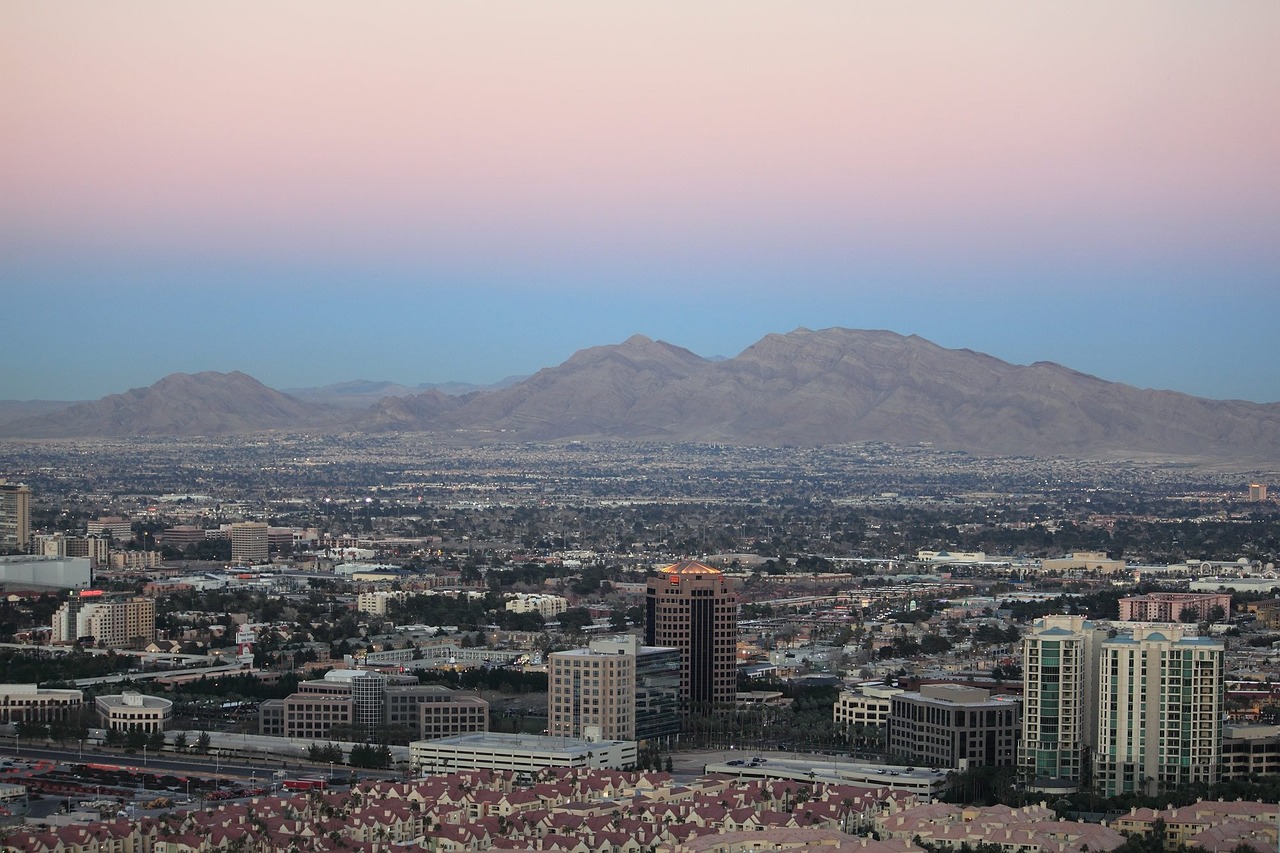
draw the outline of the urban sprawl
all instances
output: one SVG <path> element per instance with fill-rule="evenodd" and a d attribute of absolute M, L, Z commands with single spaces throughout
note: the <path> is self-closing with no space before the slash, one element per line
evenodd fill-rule
<path fill-rule="evenodd" d="M 273 435 L 224 440 L 128 440 L 0 444 L 0 683 L 0 846 L 25 851 L 387 850 L 723 853 L 815 847 L 895 853 L 954 850 L 1018 853 L 1276 850 L 1280 812 L 1280 509 L 1267 489 L 1274 471 L 1225 472 L 1174 461 L 987 459 L 922 447 L 863 445 L 816 449 L 609 443 L 465 446 L 420 437 Z"/>

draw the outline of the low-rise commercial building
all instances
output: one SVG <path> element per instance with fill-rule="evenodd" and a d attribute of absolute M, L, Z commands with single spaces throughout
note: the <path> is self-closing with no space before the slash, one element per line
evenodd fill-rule
<path fill-rule="evenodd" d="M 360 727 L 369 732 L 383 725 L 411 728 L 416 737 L 425 738 L 487 731 L 489 723 L 489 703 L 478 696 L 435 685 L 420 685 L 414 676 L 401 676 L 356 669 L 333 669 L 322 678 L 300 683 L 296 692 L 285 698 L 263 701 L 259 707 L 259 734 L 295 738 L 324 739 L 336 728 Z"/>
<path fill-rule="evenodd" d="M 91 585 L 93 576 L 91 562 L 87 557 L 52 556 L 14 556 L 0 556 L 0 588 L 11 590 L 87 590 Z"/>
<path fill-rule="evenodd" d="M 103 728 L 124 732 L 139 731 L 150 733 L 165 731 L 170 727 L 173 711 L 173 701 L 164 698 L 132 692 L 126 692 L 122 694 L 101 696 L 95 699 L 95 708 Z"/>
<path fill-rule="evenodd" d="M 833 709 L 834 724 L 839 731 L 849 732 L 857 727 L 884 727 L 887 723 L 892 705 L 892 698 L 904 692 L 902 689 L 879 682 L 857 684 L 841 692 Z"/>
<path fill-rule="evenodd" d="M 411 742 L 410 747 L 410 761 L 415 770 L 424 773 L 441 773 L 464 769 L 490 769 L 532 774 L 549 767 L 561 767 L 621 770 L 635 765 L 639 750 L 635 741 L 591 741 L 561 737 L 539 736 L 487 732 Z"/>
<path fill-rule="evenodd" d="M 71 689 L 43 689 L 34 684 L 0 684 L 0 723 L 69 721 L 73 719 L 84 706 L 83 691 Z"/>
<path fill-rule="evenodd" d="M 1222 780 L 1245 780 L 1255 776 L 1280 774 L 1280 726 L 1268 725 L 1224 725 L 1222 735 Z"/>

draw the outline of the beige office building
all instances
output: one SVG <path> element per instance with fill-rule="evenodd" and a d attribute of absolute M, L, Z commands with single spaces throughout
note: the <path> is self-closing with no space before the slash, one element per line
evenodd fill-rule
<path fill-rule="evenodd" d="M 94 701 L 98 717 L 104 728 L 125 732 L 138 731 L 149 733 L 162 732 L 168 729 L 173 716 L 173 702 L 165 698 L 131 692 L 115 695 L 100 696 Z"/>
<path fill-rule="evenodd" d="M 636 740 L 677 734 L 681 727 L 679 708 L 681 656 L 678 648 L 642 646 L 636 636 L 621 635 L 592 641 L 588 647 L 550 654 L 548 665 L 548 735 L 592 740 Z"/>
<path fill-rule="evenodd" d="M 297 692 L 283 699 L 263 701 L 259 708 L 259 734 L 295 738 L 326 738 L 334 727 L 359 726 L 368 733 L 383 725 L 411 729 L 415 737 L 432 738 L 487 731 L 489 723 L 489 703 L 477 695 L 455 691 L 439 685 L 419 685 L 415 676 L 388 676 L 377 672 L 354 669 L 332 670 L 322 678 L 299 683 Z"/>
<path fill-rule="evenodd" d="M 71 721 L 84 705 L 83 691 L 73 689 L 43 689 L 34 684 L 0 684 L 0 724 L 16 723 L 21 721 L 36 722 Z"/>
<path fill-rule="evenodd" d="M 261 522 L 240 522 L 230 525 L 230 535 L 232 550 L 232 562 L 240 564 L 266 563 L 269 558 L 269 525 Z"/>
<path fill-rule="evenodd" d="M 837 730 L 847 733 L 857 727 L 884 727 L 887 723 L 892 705 L 892 698 L 904 692 L 902 689 L 879 683 L 863 683 L 841 692 L 833 709 L 833 717 Z"/>

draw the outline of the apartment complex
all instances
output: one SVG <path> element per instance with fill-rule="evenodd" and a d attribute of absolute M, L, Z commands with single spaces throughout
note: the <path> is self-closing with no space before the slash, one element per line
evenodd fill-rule
<path fill-rule="evenodd" d="M 138 597 L 123 599 L 105 598 L 100 591 L 87 590 L 65 602 L 53 615 L 51 641 L 55 643 L 71 643 L 84 640 L 103 648 L 142 649 L 155 640 L 155 602 L 152 598 Z"/>
<path fill-rule="evenodd" d="M 30 489 L 24 484 L 9 483 L 0 479 L 0 553 L 11 552 L 25 553 L 29 549 L 30 537 Z"/>
<path fill-rule="evenodd" d="M 1213 620 L 1215 616 L 1223 620 L 1231 614 L 1231 593 L 1153 592 L 1145 595 L 1122 598 L 1119 602 L 1119 618 L 1123 621 L 1152 622 L 1207 622 Z"/>
<path fill-rule="evenodd" d="M 108 564 L 110 552 L 110 540 L 97 536 L 70 536 L 63 533 L 39 534 L 33 537 L 32 551 L 38 555 L 54 557 L 89 557 L 91 567 L 96 568 Z"/>
<path fill-rule="evenodd" d="M 661 569 L 647 582 L 646 601 L 645 645 L 680 649 L 681 656 L 681 703 L 685 713 L 708 713 L 716 709 L 732 708 L 736 699 L 737 595 L 729 579 L 721 571 L 690 559 Z"/>
<path fill-rule="evenodd" d="M 596 740 L 638 740 L 677 734 L 680 730 L 681 651 L 677 648 L 642 646 L 635 636 L 623 635 L 592 641 L 588 647 L 551 654 L 548 663 L 548 731 L 549 735 Z"/>
<path fill-rule="evenodd" d="M 1098 662 L 1107 632 L 1080 616 L 1059 615 L 1046 617 L 1034 623 L 1023 642 L 1024 687 L 1022 733 L 1018 762 L 1022 778 L 1031 790 L 1044 790 L 1077 787 L 1085 777 L 1090 748 L 1097 742 L 1097 684 Z"/>
<path fill-rule="evenodd" d="M 230 535 L 232 550 L 232 562 L 237 563 L 251 564 L 268 562 L 269 556 L 269 526 L 262 522 L 240 522 L 230 525 Z"/>
<path fill-rule="evenodd" d="M 410 592 L 406 590 L 377 590 L 360 593 L 357 598 L 357 611 L 377 615 L 387 615 L 392 602 L 403 602 L 410 596 Z"/>
<path fill-rule="evenodd" d="M 1016 699 L 1006 696 L 994 696 L 986 689 L 950 684 L 924 684 L 918 692 L 903 692 L 891 698 L 891 709 L 888 720 L 888 746 L 890 753 L 924 766 L 965 770 L 976 766 L 1006 766 L 1015 764 L 1021 721 L 1021 710 Z"/>
<path fill-rule="evenodd" d="M 516 593 L 508 595 L 505 604 L 505 610 L 520 613 L 536 613 L 546 620 L 552 620 L 568 609 L 568 601 L 562 596 L 547 594 L 537 594 Z"/>
<path fill-rule="evenodd" d="M 1158 628 L 1136 628 L 1132 635 L 1121 635 L 1103 642 L 1099 670 L 1099 725 L 1094 776 L 1096 788 L 1105 797 L 1132 791 L 1153 794 L 1159 789 L 1195 782 L 1213 783 L 1218 779 L 1222 742 L 1224 644 L 1209 638 L 1185 636 L 1179 627 L 1170 626 Z"/>

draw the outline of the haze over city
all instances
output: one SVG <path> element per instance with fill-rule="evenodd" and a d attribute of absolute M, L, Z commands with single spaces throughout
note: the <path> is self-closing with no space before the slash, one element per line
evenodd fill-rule
<path fill-rule="evenodd" d="M 8 4 L 0 10 L 0 98 L 8 154 L 0 164 L 0 276 L 5 296 L 0 399 L 88 399 L 148 384 L 173 371 L 242 370 L 279 389 L 354 380 L 491 382 L 559 363 L 576 350 L 642 333 L 708 355 L 732 356 L 765 334 L 799 327 L 883 328 L 1023 364 L 1046 359 L 1111 380 L 1217 398 L 1280 401 L 1280 376 L 1258 342 L 1279 315 L 1280 130 L 1276 3 L 915 6 L 911 4 L 585 3 L 449 5 L 304 3 L 187 5 L 123 3 Z"/>

